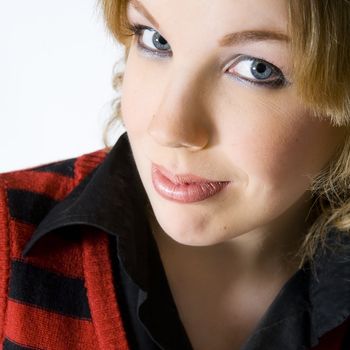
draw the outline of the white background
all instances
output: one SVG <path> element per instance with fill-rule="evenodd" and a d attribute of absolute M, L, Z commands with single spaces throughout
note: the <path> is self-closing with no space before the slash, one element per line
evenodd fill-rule
<path fill-rule="evenodd" d="M 111 84 L 113 65 L 124 54 L 121 45 L 114 41 L 105 28 L 101 11 L 97 0 L 0 0 L 0 172 L 11 171 L 73 157 L 103 148 L 102 136 L 104 125 L 111 112 L 110 102 L 115 95 Z M 123 130 L 118 129 L 111 134 L 110 143 L 113 144 Z"/>

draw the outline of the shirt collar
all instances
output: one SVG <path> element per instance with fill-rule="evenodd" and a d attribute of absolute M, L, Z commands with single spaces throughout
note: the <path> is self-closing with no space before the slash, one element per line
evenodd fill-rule
<path fill-rule="evenodd" d="M 50 232 L 71 225 L 90 225 L 116 236 L 118 240 L 118 255 L 126 271 L 135 283 L 141 288 L 139 306 L 146 301 L 150 287 L 153 283 L 149 263 L 153 259 L 150 255 L 156 246 L 147 220 L 146 209 L 149 203 L 135 164 L 127 134 L 123 133 L 101 164 L 91 173 L 62 201 L 53 208 L 41 222 L 22 252 L 23 257 L 29 253 L 37 241 Z M 334 247 L 338 239 L 346 248 L 319 250 L 315 258 L 315 275 L 307 264 L 301 269 L 286 283 L 245 345 L 244 350 L 258 349 L 271 343 L 270 349 L 297 349 L 299 345 L 314 346 L 322 335 L 344 322 L 350 316 L 350 237 L 331 229 L 328 238 L 328 245 Z M 294 340 L 286 344 L 286 338 L 291 339 L 291 334 Z"/>
<path fill-rule="evenodd" d="M 347 320 L 349 320 L 350 312 L 350 237 L 332 228 L 328 233 L 325 249 L 318 248 L 313 265 L 307 263 L 292 276 L 283 287 L 246 343 L 243 350 L 254 350 L 262 348 L 291 350 L 311 348 L 317 345 L 321 337 L 326 333 L 337 327 Z"/>
<path fill-rule="evenodd" d="M 22 253 L 23 257 L 29 254 L 36 242 L 51 232 L 69 225 L 89 225 L 101 229 L 110 234 L 117 236 L 118 240 L 118 253 L 128 273 L 142 289 L 147 289 L 147 269 L 140 269 L 148 259 L 146 247 L 151 234 L 146 215 L 146 207 L 149 203 L 135 165 L 127 134 L 123 133 L 102 162 L 63 200 L 54 207 L 44 218 L 37 227 L 31 238 L 26 244 Z"/>

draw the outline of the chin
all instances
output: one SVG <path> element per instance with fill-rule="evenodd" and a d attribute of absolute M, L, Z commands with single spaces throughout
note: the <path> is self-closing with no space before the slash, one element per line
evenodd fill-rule
<path fill-rule="evenodd" d="M 195 247 L 198 247 L 211 246 L 221 242 L 214 240 L 213 241 L 213 237 L 203 236 L 203 234 L 199 235 L 196 234 L 192 232 L 181 235 L 178 234 L 178 232 L 173 234 L 171 232 L 165 231 L 168 233 L 166 233 L 171 239 L 180 244 L 183 245 Z"/>
<path fill-rule="evenodd" d="M 177 243 L 188 246 L 209 246 L 217 244 L 225 240 L 226 238 L 216 230 L 211 229 L 210 223 L 206 221 L 196 220 L 192 217 L 185 217 L 181 218 L 181 216 L 174 213 L 173 215 L 167 215 L 167 213 L 155 211 L 155 216 L 162 235 L 165 235 Z M 177 218 L 176 222 L 173 218 Z"/>

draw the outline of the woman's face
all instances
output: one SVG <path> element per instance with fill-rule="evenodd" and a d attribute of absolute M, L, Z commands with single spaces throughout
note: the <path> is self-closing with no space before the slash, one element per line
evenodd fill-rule
<path fill-rule="evenodd" d="M 150 27 L 141 31 L 139 41 L 148 51 L 141 50 L 134 36 L 127 61 L 122 90 L 122 115 L 138 170 L 158 222 L 165 232 L 177 242 L 189 245 L 205 246 L 225 241 L 242 234 L 261 229 L 268 230 L 279 224 L 291 225 L 287 218 L 295 219 L 294 215 L 303 204 L 311 179 L 330 160 L 341 137 L 341 130 L 333 127 L 325 120 L 315 119 L 297 97 L 291 74 L 292 64 L 287 35 L 287 1 L 275 0 L 204 0 L 198 1 L 176 0 L 135 0 L 127 7 L 130 23 Z M 152 179 L 152 163 L 162 166 L 173 174 L 192 174 L 214 181 L 230 182 L 221 191 L 205 199 L 186 202 L 164 197 L 155 188 Z M 146 8 L 151 16 L 142 14 Z"/>

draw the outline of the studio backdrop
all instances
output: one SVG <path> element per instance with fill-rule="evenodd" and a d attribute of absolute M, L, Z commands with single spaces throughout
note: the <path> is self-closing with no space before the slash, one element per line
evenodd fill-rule
<path fill-rule="evenodd" d="M 99 149 L 104 147 L 102 139 L 103 128 L 111 112 L 111 101 L 115 95 L 111 84 L 113 65 L 123 54 L 121 46 L 115 42 L 105 29 L 100 8 L 96 0 L 20 0 L 14 1 L 0 0 L 0 172 L 10 171 L 72 157 Z M 110 135 L 114 140 L 124 130 L 117 130 L 115 135 Z"/>

